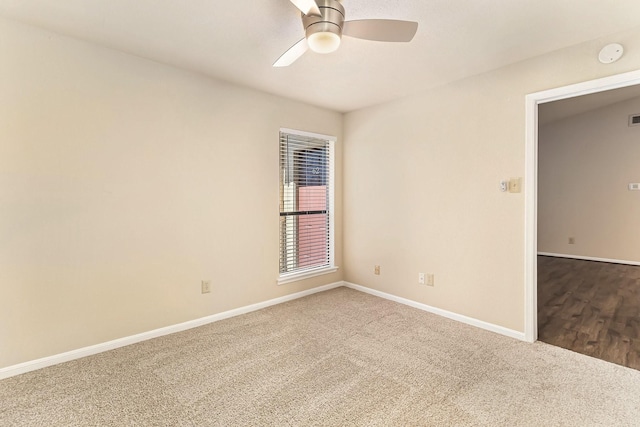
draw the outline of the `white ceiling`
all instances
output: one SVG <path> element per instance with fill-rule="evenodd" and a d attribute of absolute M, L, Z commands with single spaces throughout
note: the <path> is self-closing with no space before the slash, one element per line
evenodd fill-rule
<path fill-rule="evenodd" d="M 299 11 L 287 0 L 0 0 L 0 16 L 31 24 L 147 58 L 275 94 L 344 112 L 380 103 L 565 47 L 640 26 L 640 0 L 343 0 L 348 19 L 380 18 L 414 20 L 419 22 L 418 34 L 410 44 L 381 43 L 345 38 L 340 49 L 332 55 L 321 55 L 309 52 L 290 67 L 275 69 L 270 66 L 286 50 L 303 36 Z"/>

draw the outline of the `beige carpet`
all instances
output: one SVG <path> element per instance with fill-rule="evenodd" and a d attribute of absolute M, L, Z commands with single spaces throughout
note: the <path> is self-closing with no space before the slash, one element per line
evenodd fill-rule
<path fill-rule="evenodd" d="M 343 287 L 235 318 L 0 381 L 0 426 L 13 426 L 369 426 L 640 426 L 640 372 L 540 343 L 526 344 Z"/>

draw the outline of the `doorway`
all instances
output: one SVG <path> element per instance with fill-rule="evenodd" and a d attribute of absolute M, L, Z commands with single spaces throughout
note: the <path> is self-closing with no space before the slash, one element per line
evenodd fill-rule
<path fill-rule="evenodd" d="M 538 122 L 539 116 L 538 107 L 543 104 L 631 86 L 640 85 L 640 71 L 636 71 L 572 85 L 526 95 L 526 100 L 525 193 L 525 339 L 531 343 L 538 339 L 538 218 Z"/>
<path fill-rule="evenodd" d="M 538 105 L 538 292 L 538 339 L 543 342 L 631 368 L 640 370 L 640 236 L 630 231 L 635 223 L 640 207 L 638 194 L 628 190 L 629 183 L 639 180 L 638 169 L 640 128 L 630 121 L 640 110 L 640 84 Z"/>

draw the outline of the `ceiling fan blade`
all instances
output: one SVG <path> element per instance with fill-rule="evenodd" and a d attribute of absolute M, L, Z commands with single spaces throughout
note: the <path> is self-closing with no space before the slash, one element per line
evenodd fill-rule
<path fill-rule="evenodd" d="M 273 67 L 285 67 L 290 65 L 294 62 L 300 57 L 309 49 L 306 38 L 303 38 L 286 51 L 283 55 L 281 55 L 278 59 L 273 65 Z"/>
<path fill-rule="evenodd" d="M 391 42 L 408 42 L 412 40 L 417 31 L 418 26 L 418 22 L 397 20 L 375 19 L 360 20 L 346 21 L 343 28 L 343 35 L 367 40 Z"/>
<path fill-rule="evenodd" d="M 303 14 L 310 16 L 321 16 L 321 13 L 315 0 L 290 0 L 297 8 L 301 10 Z"/>

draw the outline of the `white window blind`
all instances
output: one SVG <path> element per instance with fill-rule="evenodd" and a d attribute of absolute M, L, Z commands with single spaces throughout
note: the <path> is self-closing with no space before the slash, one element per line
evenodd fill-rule
<path fill-rule="evenodd" d="M 280 274 L 283 275 L 331 266 L 333 262 L 332 210 L 333 178 L 332 168 L 333 154 L 333 140 L 281 131 L 280 140 Z"/>

